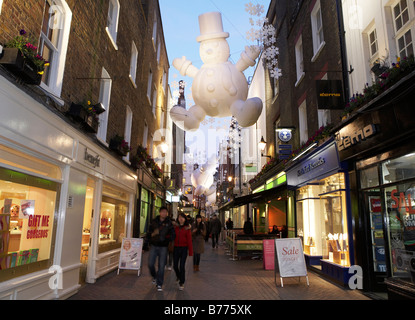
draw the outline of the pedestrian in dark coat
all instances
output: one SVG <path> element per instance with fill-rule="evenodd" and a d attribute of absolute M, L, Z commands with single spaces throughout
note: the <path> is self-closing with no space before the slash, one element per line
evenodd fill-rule
<path fill-rule="evenodd" d="M 162 292 L 162 287 L 164 280 L 164 271 L 167 260 L 169 242 L 175 240 L 175 233 L 173 224 L 168 215 L 168 209 L 162 206 L 159 210 L 159 215 L 151 221 L 147 235 L 150 246 L 150 250 L 148 262 L 150 273 L 153 278 L 153 283 L 157 285 L 157 290 Z M 158 271 L 155 270 L 155 262 L 158 257 Z"/>
<path fill-rule="evenodd" d="M 194 271 L 199 271 L 200 259 L 202 253 L 204 253 L 204 238 L 206 234 L 206 228 L 205 223 L 202 222 L 202 218 L 200 214 L 196 216 L 196 221 L 193 223 L 192 228 L 193 250 L 194 256 L 193 254 L 193 259 Z"/>
<path fill-rule="evenodd" d="M 218 245 L 219 235 L 221 231 L 222 227 L 222 225 L 219 219 L 217 218 L 216 214 L 213 214 L 210 224 L 210 232 L 212 236 L 212 248 L 218 248 Z"/>

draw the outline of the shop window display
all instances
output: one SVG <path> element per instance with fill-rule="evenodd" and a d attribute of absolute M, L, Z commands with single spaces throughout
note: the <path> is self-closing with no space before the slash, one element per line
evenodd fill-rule
<path fill-rule="evenodd" d="M 100 220 L 100 229 L 99 240 L 98 253 L 106 252 L 121 247 L 122 240 L 125 236 L 126 226 L 126 220 L 128 209 L 127 194 L 124 193 L 107 186 L 103 190 L 104 194 L 102 198 Z M 114 195 L 117 195 L 117 198 L 113 198 Z"/>
<path fill-rule="evenodd" d="M 339 173 L 303 187 L 297 190 L 297 218 L 298 234 L 303 240 L 304 253 L 313 256 L 320 256 L 325 260 L 344 266 L 350 266 L 350 260 L 348 242 L 347 215 L 346 204 L 345 179 L 343 173 Z"/>
<path fill-rule="evenodd" d="M 0 250 L 0 282 L 12 277 L 35 271 L 49 266 L 51 261 L 52 243 L 58 184 L 54 182 L 35 177 L 10 170 L 0 168 L 0 231 L 1 235 Z"/>

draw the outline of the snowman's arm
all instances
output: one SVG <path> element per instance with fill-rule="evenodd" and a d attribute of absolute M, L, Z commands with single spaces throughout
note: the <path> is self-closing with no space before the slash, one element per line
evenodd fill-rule
<path fill-rule="evenodd" d="M 255 61 L 258 57 L 260 53 L 260 48 L 257 46 L 249 46 L 251 47 L 246 46 L 244 51 L 241 55 L 241 56 L 240 60 L 236 63 L 236 67 L 241 73 L 249 67 L 251 67 L 255 65 Z"/>
<path fill-rule="evenodd" d="M 179 71 L 181 75 L 186 76 L 188 76 L 194 78 L 198 72 L 200 70 L 198 69 L 192 65 L 192 62 L 186 59 L 187 58 L 183 56 L 182 58 L 177 58 L 173 60 L 173 66 Z"/>

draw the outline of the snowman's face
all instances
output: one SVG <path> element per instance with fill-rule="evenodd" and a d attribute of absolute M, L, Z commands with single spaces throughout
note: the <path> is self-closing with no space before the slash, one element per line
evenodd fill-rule
<path fill-rule="evenodd" d="M 217 39 L 213 39 L 202 41 L 200 45 L 200 56 L 204 64 L 220 63 L 228 61 L 230 53 L 229 45 L 226 40 L 227 39 L 219 38 Z"/>

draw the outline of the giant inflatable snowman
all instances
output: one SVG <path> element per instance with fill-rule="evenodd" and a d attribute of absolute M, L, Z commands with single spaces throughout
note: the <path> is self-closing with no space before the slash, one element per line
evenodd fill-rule
<path fill-rule="evenodd" d="M 191 176 L 191 181 L 193 186 L 195 190 L 194 194 L 197 196 L 204 194 L 208 196 L 215 192 L 216 192 L 216 187 L 214 184 L 214 175 L 216 171 L 217 162 L 217 158 L 213 155 L 206 164 L 199 168 L 194 171 Z"/>
<path fill-rule="evenodd" d="M 262 111 L 262 100 L 255 97 L 247 100 L 248 90 L 248 84 L 243 72 L 249 67 L 255 65 L 255 61 L 260 53 L 260 48 L 256 46 L 247 46 L 236 64 L 229 62 L 230 50 L 227 40 L 229 33 L 223 31 L 222 18 L 220 12 L 209 12 L 199 16 L 200 36 L 196 39 L 200 44 L 200 56 L 204 64 L 199 70 L 185 57 L 174 59 L 173 65 L 182 75 L 194 78 L 192 86 L 193 98 L 196 104 L 187 110 L 179 106 L 173 107 L 170 112 L 172 118 L 176 125 L 186 131 L 196 131 L 206 116 L 215 117 L 225 117 L 234 116 L 241 127 L 248 127 L 256 123 Z"/>

